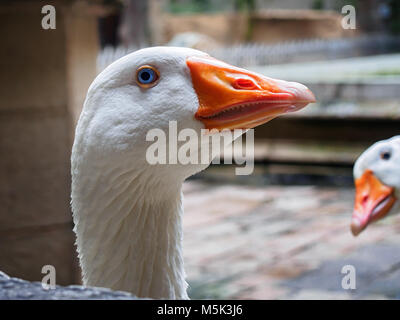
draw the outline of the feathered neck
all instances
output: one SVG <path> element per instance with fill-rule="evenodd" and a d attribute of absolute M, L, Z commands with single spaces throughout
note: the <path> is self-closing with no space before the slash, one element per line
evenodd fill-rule
<path fill-rule="evenodd" d="M 151 171 L 122 169 L 121 165 L 117 168 L 106 168 L 94 168 L 87 165 L 88 161 L 77 161 L 72 172 L 72 202 L 78 253 L 82 270 L 84 285 L 104 287 L 131 292 L 140 297 L 176 299 L 187 299 L 185 276 L 183 265 L 182 246 L 182 202 L 181 183 L 163 184 Z"/>

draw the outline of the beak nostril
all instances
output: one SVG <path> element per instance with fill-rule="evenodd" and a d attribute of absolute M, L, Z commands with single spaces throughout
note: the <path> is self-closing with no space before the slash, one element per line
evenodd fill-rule
<path fill-rule="evenodd" d="M 233 86 L 235 89 L 244 90 L 251 90 L 256 88 L 257 87 L 255 83 L 250 79 L 238 78 L 240 79 L 235 79 L 234 83 L 233 81 Z"/>
<path fill-rule="evenodd" d="M 369 196 L 368 195 L 364 195 L 362 199 L 362 203 L 364 206 L 367 201 Z"/>

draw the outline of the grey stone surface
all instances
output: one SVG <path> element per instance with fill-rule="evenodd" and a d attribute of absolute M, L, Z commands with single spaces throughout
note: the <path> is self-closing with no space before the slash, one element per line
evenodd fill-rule
<path fill-rule="evenodd" d="M 326 261 L 318 268 L 305 273 L 298 277 L 283 282 L 282 284 L 293 289 L 298 290 L 312 289 L 322 291 L 338 291 L 343 292 L 341 285 L 341 281 L 344 275 L 341 272 L 342 267 L 346 265 L 351 265 L 355 267 L 356 273 L 356 289 L 350 291 L 354 298 L 361 298 L 371 295 L 378 295 L 384 298 L 394 299 L 400 296 L 399 280 L 400 274 L 400 256 L 399 247 L 395 245 L 383 244 L 371 244 L 360 249 L 348 256 L 341 257 L 337 259 Z"/>
<path fill-rule="evenodd" d="M 0 271 L 0 300 L 137 300 L 138 298 L 126 292 L 118 291 L 114 291 L 105 288 L 87 287 L 87 288 L 77 285 L 65 286 L 67 287 L 58 286 L 54 289 L 45 290 L 40 282 L 31 282 L 11 277 Z"/>

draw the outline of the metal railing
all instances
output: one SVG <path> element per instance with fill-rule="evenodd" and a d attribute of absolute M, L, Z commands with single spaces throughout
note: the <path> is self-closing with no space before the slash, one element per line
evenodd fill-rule
<path fill-rule="evenodd" d="M 353 38 L 331 39 L 318 39 L 289 41 L 276 44 L 263 44 L 255 43 L 227 46 L 208 50 L 209 54 L 217 58 L 238 66 L 268 65 L 286 63 L 336 59 L 357 56 L 385 53 L 400 49 L 400 37 L 385 35 L 366 35 Z M 109 64 L 127 54 L 137 50 L 137 48 L 119 46 L 117 47 L 105 47 L 99 54 L 97 60 L 97 67 L 99 72 L 109 65 Z"/>

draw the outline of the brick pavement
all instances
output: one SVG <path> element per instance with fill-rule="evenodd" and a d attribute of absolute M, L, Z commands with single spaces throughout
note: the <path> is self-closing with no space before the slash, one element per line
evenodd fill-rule
<path fill-rule="evenodd" d="M 372 226 L 356 239 L 350 234 L 349 226 L 353 203 L 353 189 L 349 188 L 303 186 L 276 186 L 254 187 L 244 185 L 212 184 L 197 180 L 185 182 L 184 253 L 191 298 L 238 299 L 379 299 L 400 298 L 400 217 L 392 217 Z M 355 265 L 357 274 L 357 289 L 348 291 L 341 288 L 341 268 L 347 264 Z"/>

